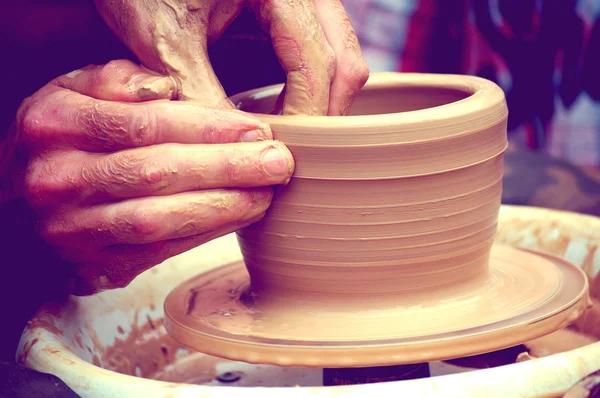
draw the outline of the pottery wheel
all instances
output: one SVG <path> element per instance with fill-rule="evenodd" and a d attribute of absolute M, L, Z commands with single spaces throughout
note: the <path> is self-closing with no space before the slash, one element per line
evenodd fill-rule
<path fill-rule="evenodd" d="M 416 363 L 475 355 L 510 347 L 550 333 L 564 327 L 579 317 L 587 305 L 587 278 L 579 268 L 557 257 L 505 246 L 494 246 L 491 252 L 489 271 L 467 289 L 458 285 L 432 295 L 417 295 L 397 296 L 392 306 L 382 307 L 364 297 L 357 297 L 342 310 L 318 303 L 303 303 L 298 306 L 287 306 L 285 311 L 259 305 L 252 300 L 248 273 L 242 262 L 222 266 L 186 281 L 174 289 L 165 301 L 165 327 L 174 338 L 192 349 L 212 355 L 240 361 L 288 366 L 359 367 Z"/>

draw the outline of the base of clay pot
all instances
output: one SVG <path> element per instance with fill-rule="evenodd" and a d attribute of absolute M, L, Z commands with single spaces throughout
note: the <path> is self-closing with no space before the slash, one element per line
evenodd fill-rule
<path fill-rule="evenodd" d="M 337 306 L 328 307 L 326 302 L 303 303 L 297 307 L 272 306 L 253 299 L 245 266 L 241 262 L 227 265 L 189 279 L 174 289 L 165 300 L 165 328 L 177 341 L 193 349 L 212 355 L 240 361 L 288 366 L 361 367 L 408 364 L 476 355 L 516 345 L 542 336 L 562 328 L 577 319 L 588 305 L 588 283 L 584 273 L 577 267 L 559 258 L 545 254 L 503 246 L 494 246 L 491 253 L 489 272 L 467 285 L 458 285 L 431 292 L 398 297 L 395 306 L 384 308 L 377 307 L 376 298 L 353 298 L 357 302 L 347 303 L 345 312 Z"/>

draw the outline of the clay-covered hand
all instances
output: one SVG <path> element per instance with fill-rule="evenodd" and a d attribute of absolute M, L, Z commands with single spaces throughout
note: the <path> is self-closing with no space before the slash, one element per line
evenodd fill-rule
<path fill-rule="evenodd" d="M 72 267 L 70 293 L 89 294 L 103 289 L 125 286 L 138 274 L 170 257 L 259 220 L 269 206 L 272 195 L 272 186 L 289 180 L 294 167 L 292 155 L 283 144 L 273 141 L 268 126 L 240 111 L 213 109 L 190 102 L 170 101 L 177 89 L 172 78 L 155 75 L 128 61 L 115 61 L 103 66 L 91 66 L 57 78 L 25 101 L 18 112 L 12 144 L 21 168 L 14 176 L 26 200 L 39 216 L 38 230 L 42 237 L 60 253 L 65 265 Z"/>
<path fill-rule="evenodd" d="M 98 9 L 109 26 L 132 50 L 146 66 L 160 73 L 178 78 L 182 86 L 182 98 L 231 107 L 210 63 L 207 50 L 208 45 L 219 38 L 245 6 L 253 10 L 260 24 L 269 35 L 276 54 L 287 76 L 287 81 L 280 103 L 285 114 L 324 115 L 345 115 L 349 113 L 353 100 L 368 78 L 369 70 L 361 54 L 359 43 L 340 0 L 119 0 L 95 0 Z M 246 60 L 253 63 L 262 62 L 259 58 Z M 244 74 L 244 65 L 240 64 L 239 71 Z"/>

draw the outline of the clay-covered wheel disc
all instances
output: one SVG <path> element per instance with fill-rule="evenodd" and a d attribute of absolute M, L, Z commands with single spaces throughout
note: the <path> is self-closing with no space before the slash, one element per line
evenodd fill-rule
<path fill-rule="evenodd" d="M 326 301 L 312 304 L 303 303 L 297 307 L 256 306 L 248 299 L 249 277 L 243 263 L 228 264 L 188 280 L 172 290 L 165 302 L 165 328 L 174 338 L 192 349 L 212 355 L 240 361 L 291 366 L 344 367 L 360 367 L 403 364 L 448 359 L 485 353 L 516 345 L 563 328 L 581 315 L 588 304 L 588 283 L 585 274 L 577 267 L 559 258 L 545 254 L 503 246 L 494 246 L 491 253 L 489 272 L 481 276 L 476 284 L 471 283 L 468 290 L 456 285 L 437 295 L 411 294 L 399 297 L 383 308 L 364 298 L 348 298 L 348 305 L 343 309 L 328 306 Z"/>

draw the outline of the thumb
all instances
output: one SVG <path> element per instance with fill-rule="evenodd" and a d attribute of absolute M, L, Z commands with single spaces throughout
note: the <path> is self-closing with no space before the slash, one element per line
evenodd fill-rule
<path fill-rule="evenodd" d="M 116 60 L 100 66 L 92 65 L 71 72 L 56 79 L 54 83 L 61 87 L 96 99 L 110 101 L 135 102 L 163 99 L 177 99 L 179 91 L 176 81 L 172 78 L 158 75 L 127 60 Z"/>

